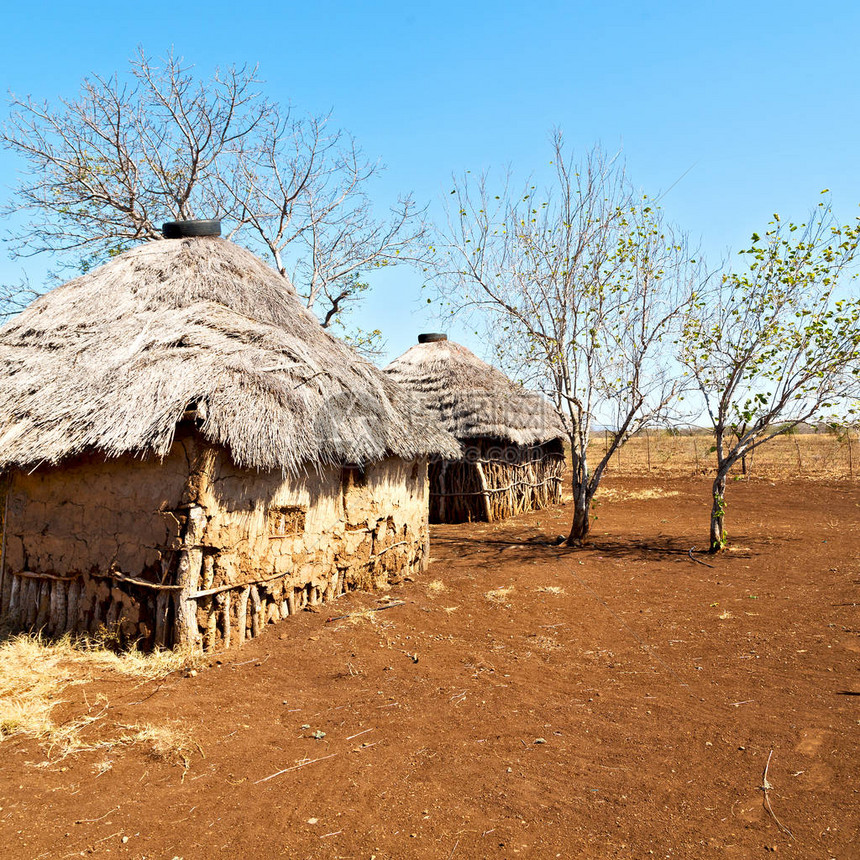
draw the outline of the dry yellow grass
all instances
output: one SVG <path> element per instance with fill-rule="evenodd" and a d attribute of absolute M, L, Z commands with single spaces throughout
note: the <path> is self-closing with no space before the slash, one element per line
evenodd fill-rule
<path fill-rule="evenodd" d="M 427 583 L 427 590 L 430 595 L 434 596 L 446 591 L 447 591 L 447 587 L 442 580 L 437 579 Z"/>
<path fill-rule="evenodd" d="M 618 488 L 600 488 L 595 498 L 599 501 L 649 500 L 680 495 L 678 490 L 667 490 L 659 488 L 651 488 L 643 490 L 626 490 Z"/>
<path fill-rule="evenodd" d="M 345 618 L 339 620 L 353 625 L 357 625 L 367 623 L 373 626 L 391 626 L 389 625 L 380 625 L 379 613 L 372 607 L 362 607 L 351 611 Z"/>
<path fill-rule="evenodd" d="M 118 738 L 118 743 L 124 745 L 143 745 L 153 759 L 171 764 L 182 765 L 185 772 L 189 768 L 191 755 L 196 751 L 202 756 L 204 752 L 185 727 L 178 725 L 157 726 L 149 724 L 126 726 L 127 731 Z"/>
<path fill-rule="evenodd" d="M 561 595 L 565 594 L 565 588 L 558 586 L 541 586 L 536 589 L 540 592 L 547 593 L 555 595 Z"/>
<path fill-rule="evenodd" d="M 113 744 L 129 742 L 127 736 L 91 743 L 85 739 L 85 729 L 105 716 L 109 704 L 101 698 L 92 703 L 86 713 L 58 723 L 54 720 L 54 711 L 63 701 L 63 695 L 70 687 L 85 684 L 108 672 L 145 681 L 158 679 L 170 673 L 193 665 L 203 658 L 199 655 L 176 652 L 158 652 L 147 656 L 136 652 L 118 654 L 104 649 L 75 642 L 66 637 L 56 641 L 47 641 L 35 635 L 18 635 L 0 643 L 0 741 L 14 737 L 27 737 L 40 741 L 50 758 L 62 757 L 79 751 L 96 749 Z"/>
<path fill-rule="evenodd" d="M 508 597 L 514 592 L 514 586 L 507 586 L 505 587 L 499 587 L 490 590 L 485 593 L 485 598 L 491 602 L 501 605 L 507 605 Z"/>

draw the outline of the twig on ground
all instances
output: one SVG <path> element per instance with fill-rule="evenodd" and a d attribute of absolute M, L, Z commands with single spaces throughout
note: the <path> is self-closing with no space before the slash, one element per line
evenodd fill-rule
<path fill-rule="evenodd" d="M 287 772 L 295 770 L 314 763 L 334 757 L 338 753 L 332 753 L 332 754 L 316 759 L 304 761 L 290 767 L 285 768 L 262 779 L 256 781 L 252 784 L 259 784 L 270 780 Z"/>
<path fill-rule="evenodd" d="M 346 740 L 350 740 L 361 735 L 371 731 L 373 730 L 373 727 L 371 727 L 346 738 Z"/>
<path fill-rule="evenodd" d="M 117 832 L 110 834 L 95 841 L 92 845 L 96 845 L 120 835 L 121 831 L 117 831 Z M 92 848 L 92 846 L 89 847 Z"/>
<path fill-rule="evenodd" d="M 769 782 L 767 778 L 769 766 L 773 752 L 771 748 L 763 773 L 763 783 L 760 787 L 764 795 L 763 804 L 766 811 L 774 821 L 780 831 L 786 834 L 793 839 L 793 835 L 790 830 L 781 823 L 773 811 L 769 799 L 768 793 L 773 787 Z"/>
<path fill-rule="evenodd" d="M 373 608 L 369 608 L 355 613 L 351 613 L 339 616 L 327 618 L 325 623 L 330 623 L 339 620 L 347 619 L 355 615 L 361 614 L 365 612 L 377 612 L 403 605 L 405 605 L 405 601 L 399 601 L 384 606 Z"/>
<path fill-rule="evenodd" d="M 117 805 L 117 806 L 111 809 L 107 812 L 98 818 L 90 819 L 81 819 L 75 820 L 74 824 L 91 823 L 101 821 L 113 812 L 119 809 L 121 805 Z"/>

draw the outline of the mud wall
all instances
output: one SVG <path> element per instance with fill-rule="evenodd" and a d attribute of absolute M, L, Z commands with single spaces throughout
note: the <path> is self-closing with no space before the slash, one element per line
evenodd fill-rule
<path fill-rule="evenodd" d="M 147 611 L 148 598 L 157 601 L 156 591 L 145 584 L 163 582 L 165 549 L 176 542 L 179 526 L 176 514 L 189 473 L 185 449 L 179 444 L 163 462 L 125 457 L 109 460 L 93 455 L 82 456 L 57 468 L 42 467 L 30 473 L 17 471 L 8 476 L 9 488 L 4 502 L 6 514 L 3 532 L 3 557 L 0 566 L 0 620 L 15 628 L 42 629 L 49 634 L 94 632 L 103 628 L 124 639 L 155 638 L 154 611 Z M 136 587 L 129 579 L 145 583 Z"/>
<path fill-rule="evenodd" d="M 227 646 L 259 634 L 266 625 L 353 588 L 382 587 L 424 567 L 427 555 L 427 462 L 408 462 L 392 458 L 363 469 L 328 467 L 293 478 L 278 472 L 250 472 L 236 467 L 228 452 L 203 443 L 195 434 L 184 434 L 163 462 L 122 457 L 108 462 L 92 455 L 61 466 L 12 475 L 8 496 L 0 597 L 0 622 L 18 628 L 44 628 L 48 634 L 105 632 L 125 644 L 137 642 L 144 647 L 180 645 Z"/>
<path fill-rule="evenodd" d="M 212 596 L 214 605 L 201 601 L 196 625 L 206 645 L 258 634 L 264 625 L 353 589 L 383 587 L 423 568 L 427 557 L 426 461 L 408 462 L 395 458 L 369 465 L 366 469 L 329 467 L 286 480 L 280 472 L 252 473 L 236 468 L 225 451 L 219 452 L 207 490 L 199 498 L 208 515 L 205 536 L 206 549 L 200 577 L 198 590 L 222 589 Z M 217 606 L 219 599 L 230 604 Z"/>

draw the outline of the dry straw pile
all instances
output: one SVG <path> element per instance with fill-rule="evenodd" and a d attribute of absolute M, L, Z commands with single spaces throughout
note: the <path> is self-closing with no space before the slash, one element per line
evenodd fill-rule
<path fill-rule="evenodd" d="M 6 639 L 0 646 L 0 742 L 14 738 L 30 738 L 39 742 L 49 761 L 54 761 L 76 753 L 99 751 L 103 754 L 119 746 L 142 744 L 156 757 L 187 765 L 188 752 L 195 746 L 181 729 L 174 726 L 134 725 L 111 725 L 108 719 L 109 703 L 102 698 L 95 699 L 86 710 L 57 718 L 58 710 L 65 706 L 71 688 L 89 684 L 104 677 L 125 677 L 143 683 L 163 678 L 169 674 L 199 665 L 202 655 L 188 652 L 168 651 L 145 655 L 135 652 L 119 654 L 101 646 L 100 642 L 72 641 L 68 636 L 49 642 L 35 635 L 19 635 Z"/>

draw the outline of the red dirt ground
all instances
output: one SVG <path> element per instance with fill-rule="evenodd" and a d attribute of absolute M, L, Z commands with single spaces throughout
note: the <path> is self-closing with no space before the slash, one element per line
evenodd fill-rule
<path fill-rule="evenodd" d="M 709 505 L 706 479 L 665 480 L 662 498 L 630 498 L 656 482 L 656 478 L 609 481 L 589 550 L 575 551 L 539 543 L 565 530 L 569 508 L 532 514 L 495 526 L 434 527 L 431 567 L 422 579 L 390 590 L 403 605 L 362 618 L 326 623 L 326 616 L 378 605 L 379 594 L 352 594 L 316 613 L 301 613 L 241 649 L 215 656 L 198 674 L 140 686 L 113 678 L 69 690 L 68 714 L 81 713 L 82 696 L 107 695 L 113 724 L 186 725 L 204 752 L 193 754 L 188 772 L 134 748 L 112 751 L 112 769 L 98 776 L 99 755 L 83 753 L 46 767 L 36 742 L 11 740 L 0 744 L 0 850 L 4 858 L 96 856 L 195 860 L 208 857 L 371 858 L 747 858 L 776 852 L 788 858 L 860 858 L 860 485 L 844 482 L 735 483 L 729 488 L 727 524 L 736 548 L 703 566 L 689 560 L 687 549 L 704 543 Z M 772 809 L 791 837 L 764 810 L 763 771 L 772 749 L 768 775 Z"/>

